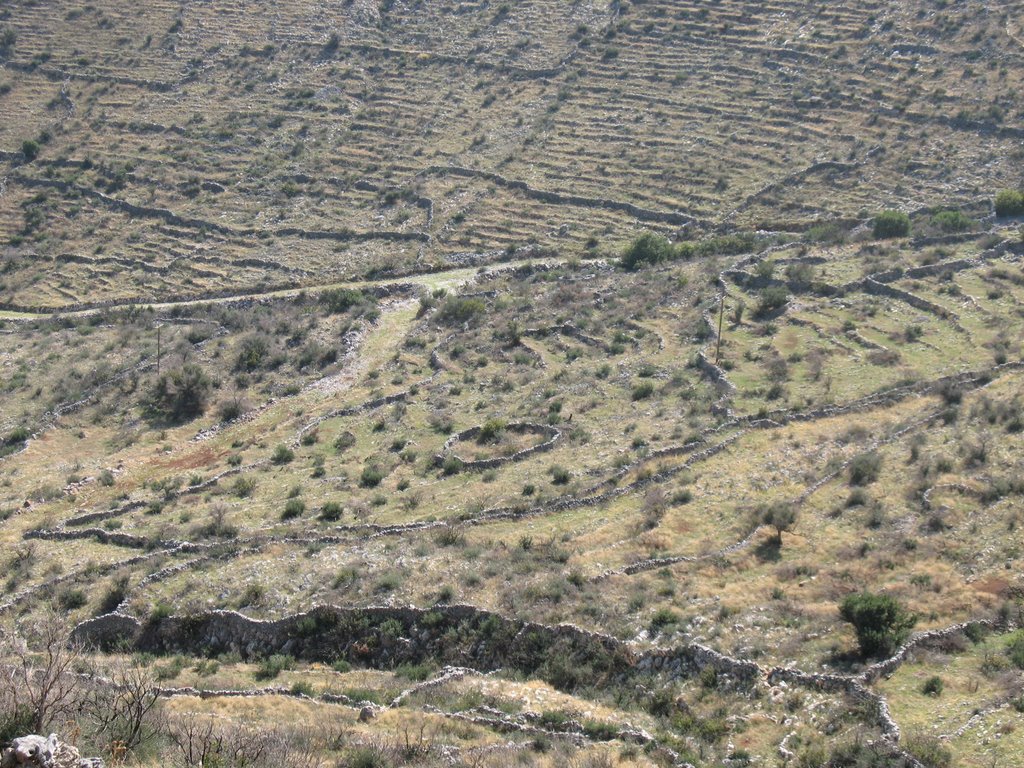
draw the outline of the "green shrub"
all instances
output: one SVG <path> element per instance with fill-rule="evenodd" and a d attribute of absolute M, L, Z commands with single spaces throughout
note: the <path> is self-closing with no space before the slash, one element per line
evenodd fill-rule
<path fill-rule="evenodd" d="M 995 199 L 995 212 L 998 217 L 1006 217 L 1024 215 L 1024 191 L 1020 190 L 1004 189 L 999 192 Z"/>
<path fill-rule="evenodd" d="M 39 143 L 34 140 L 25 140 L 22 144 L 22 153 L 27 161 L 32 161 L 38 156 L 40 147 Z"/>
<path fill-rule="evenodd" d="M 487 420 L 482 426 L 477 436 L 477 442 L 482 444 L 491 442 L 495 442 L 499 440 L 507 426 L 505 421 L 496 418 Z"/>
<path fill-rule="evenodd" d="M 390 768 L 392 764 L 391 760 L 384 754 L 381 747 L 359 747 L 348 753 L 346 761 L 342 763 L 350 768 Z"/>
<path fill-rule="evenodd" d="M 3 445 L 10 446 L 19 445 L 28 440 L 31 434 L 27 427 L 20 426 L 13 429 L 2 440 Z"/>
<path fill-rule="evenodd" d="M 850 485 L 857 486 L 867 485 L 876 481 L 879 475 L 882 461 L 880 455 L 873 451 L 857 455 L 851 462 L 849 470 L 849 477 Z"/>
<path fill-rule="evenodd" d="M 252 495 L 256 486 L 256 482 L 254 478 L 246 477 L 238 477 L 235 481 L 232 486 L 233 493 L 240 498 L 246 498 Z"/>
<path fill-rule="evenodd" d="M 468 297 L 450 297 L 445 300 L 438 312 L 437 317 L 438 322 L 448 325 L 459 325 L 474 321 L 483 315 L 486 310 L 486 305 L 481 299 Z"/>
<path fill-rule="evenodd" d="M 937 737 L 922 733 L 911 733 L 904 736 L 903 743 L 906 750 L 928 768 L 950 768 L 953 764 L 953 758 L 952 754 Z"/>
<path fill-rule="evenodd" d="M 283 444 L 279 444 L 275 449 L 271 457 L 272 464 L 280 465 L 286 464 L 294 460 L 294 451 Z"/>
<path fill-rule="evenodd" d="M 262 584 L 250 583 L 245 589 L 239 598 L 238 603 L 239 607 L 246 607 L 258 605 L 263 601 L 266 592 L 265 588 Z"/>
<path fill-rule="evenodd" d="M 757 316 L 762 318 L 779 309 L 785 305 L 789 299 L 789 295 L 787 289 L 783 286 L 767 286 L 760 292 L 758 305 L 756 311 Z"/>
<path fill-rule="evenodd" d="M 1013 635 L 1007 648 L 1007 652 L 1011 662 L 1020 669 L 1024 670 L 1024 631 L 1018 631 Z"/>
<path fill-rule="evenodd" d="M 0 56 L 5 56 L 9 54 L 14 47 L 17 40 L 17 33 L 12 27 L 4 27 L 0 32 Z M 0 742 L 7 740 L 0 738 Z"/>
<path fill-rule="evenodd" d="M 634 401 L 639 401 L 649 398 L 654 392 L 654 386 L 652 382 L 644 381 L 634 387 L 631 394 L 631 399 Z"/>
<path fill-rule="evenodd" d="M 301 516 L 305 510 L 305 504 L 300 498 L 291 498 L 286 503 L 281 515 L 281 520 L 284 521 Z"/>
<path fill-rule="evenodd" d="M 940 696 L 944 688 L 944 681 L 938 676 L 930 676 L 924 683 L 921 690 L 923 694 L 936 697 Z"/>
<path fill-rule="evenodd" d="M 678 623 L 679 619 L 678 615 L 672 610 L 668 608 L 660 608 L 654 614 L 650 622 L 650 630 L 651 634 L 656 634 L 667 627 Z"/>
<path fill-rule="evenodd" d="M 343 513 L 343 507 L 337 502 L 330 501 L 332 502 L 327 502 L 321 507 L 320 518 L 321 519 L 328 522 L 334 522 L 340 519 Z"/>
<path fill-rule="evenodd" d="M 160 376 L 157 380 L 149 395 L 149 406 L 154 412 L 163 417 L 178 421 L 194 418 L 202 414 L 205 409 L 212 386 L 212 382 L 202 369 L 197 365 L 189 363 L 180 368 Z"/>
<path fill-rule="evenodd" d="M 615 725 L 599 721 L 589 720 L 585 720 L 582 724 L 583 731 L 587 738 L 596 741 L 612 741 L 618 737 L 619 731 Z"/>
<path fill-rule="evenodd" d="M 844 599 L 840 607 L 840 616 L 854 626 L 861 652 L 865 656 L 888 656 L 903 642 L 916 622 L 916 616 L 908 612 L 891 596 L 863 592 L 849 595 Z"/>
<path fill-rule="evenodd" d="M 319 298 L 319 303 L 331 314 L 341 314 L 355 307 L 361 307 L 365 305 L 373 305 L 376 301 L 362 292 L 357 290 L 340 288 L 324 291 Z"/>
<path fill-rule="evenodd" d="M 645 264 L 657 264 L 671 259 L 674 255 L 672 244 L 664 237 L 650 232 L 645 232 L 640 235 L 629 245 L 620 258 L 620 265 L 627 270 L 635 270 Z"/>
<path fill-rule="evenodd" d="M 262 367 L 269 356 L 269 341 L 263 335 L 252 335 L 242 340 L 235 364 L 235 370 L 251 372 Z"/>
<path fill-rule="evenodd" d="M 340 453 L 355 445 L 356 441 L 355 435 L 351 432 L 347 431 L 342 431 L 335 439 L 333 443 L 334 448 Z"/>
<path fill-rule="evenodd" d="M 436 667 L 429 663 L 411 664 L 413 663 L 405 663 L 397 666 L 394 670 L 395 674 L 408 680 L 416 682 L 421 682 L 429 678 L 435 672 Z"/>
<path fill-rule="evenodd" d="M 366 488 L 374 488 L 378 486 L 385 476 L 385 472 L 376 464 L 368 464 L 363 468 L 360 478 L 360 486 Z"/>
<path fill-rule="evenodd" d="M 67 587 L 61 590 L 57 595 L 57 603 L 61 610 L 68 611 L 83 607 L 87 602 L 87 598 L 85 592 L 80 589 Z"/>
<path fill-rule="evenodd" d="M 570 481 L 571 475 L 569 471 L 563 467 L 556 465 L 549 470 L 552 476 L 552 483 L 556 485 L 565 485 Z"/>
<path fill-rule="evenodd" d="M 274 654 L 261 662 L 253 676 L 258 680 L 267 680 L 276 678 L 283 671 L 292 669 L 294 665 L 294 658 L 290 656 L 281 654 Z"/>
<path fill-rule="evenodd" d="M 945 233 L 957 233 L 969 231 L 975 227 L 977 223 L 975 220 L 957 210 L 947 210 L 938 212 L 931 217 L 931 226 L 935 229 Z"/>
<path fill-rule="evenodd" d="M 904 212 L 893 210 L 888 210 L 880 213 L 875 217 L 873 227 L 873 236 L 877 239 L 886 239 L 904 237 L 910 234 L 910 217 Z"/>

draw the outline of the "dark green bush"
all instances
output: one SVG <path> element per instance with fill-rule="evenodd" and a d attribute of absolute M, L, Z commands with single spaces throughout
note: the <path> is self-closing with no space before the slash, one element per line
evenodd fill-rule
<path fill-rule="evenodd" d="M 281 515 L 281 520 L 284 521 L 301 516 L 305 511 L 305 504 L 300 498 L 292 498 L 287 500 L 287 501 Z"/>
<path fill-rule="evenodd" d="M 636 385 L 633 389 L 631 395 L 631 399 L 634 401 L 639 401 L 649 398 L 654 392 L 654 386 L 652 382 L 645 381 Z"/>
<path fill-rule="evenodd" d="M 294 451 L 283 444 L 279 444 L 275 449 L 271 457 L 272 464 L 280 465 L 286 464 L 294 460 Z"/>
<path fill-rule="evenodd" d="M 450 297 L 445 300 L 438 312 L 437 317 L 438 322 L 448 325 L 459 325 L 472 322 L 483 316 L 486 310 L 486 305 L 481 299 L 468 297 Z"/>
<path fill-rule="evenodd" d="M 880 213 L 875 217 L 873 227 L 873 236 L 877 239 L 884 239 L 904 237 L 910 233 L 910 217 L 904 212 L 893 210 L 888 210 Z"/>
<path fill-rule="evenodd" d="M 758 305 L 756 311 L 757 316 L 762 318 L 783 307 L 789 301 L 789 295 L 787 289 L 783 286 L 768 286 L 761 290 Z"/>
<path fill-rule="evenodd" d="M 672 259 L 675 254 L 672 244 L 664 237 L 650 232 L 644 232 L 635 239 L 622 254 L 619 265 L 628 270 L 635 270 L 646 264 L 656 264 Z"/>
<path fill-rule="evenodd" d="M 453 455 L 449 455 L 442 461 L 442 471 L 447 476 L 453 475 L 459 473 L 463 468 L 463 462 L 457 457 Z"/>
<path fill-rule="evenodd" d="M 378 486 L 385 476 L 385 472 L 376 464 L 367 464 L 364 468 L 361 474 L 360 481 L 360 486 L 366 488 L 373 488 Z"/>
<path fill-rule="evenodd" d="M 294 668 L 294 658 L 290 656 L 281 654 L 274 654 L 261 662 L 254 676 L 257 680 L 267 680 L 276 678 L 283 671 Z"/>
<path fill-rule="evenodd" d="M 326 291 L 319 296 L 319 303 L 324 306 L 327 312 L 331 314 L 341 314 L 355 307 L 374 305 L 375 301 L 364 293 L 357 290 L 340 288 Z"/>
<path fill-rule="evenodd" d="M 321 507 L 320 518 L 325 521 L 330 522 L 334 522 L 340 519 L 343 513 L 343 507 L 339 503 L 331 501 L 333 502 L 327 502 Z"/>
<path fill-rule="evenodd" d="M 334 449 L 340 453 L 355 445 L 356 441 L 355 435 L 348 431 L 342 431 L 336 438 L 333 443 Z"/>
<path fill-rule="evenodd" d="M 1020 669 L 1024 670 L 1024 631 L 1018 631 L 1013 636 L 1007 648 L 1007 652 L 1011 662 Z"/>
<path fill-rule="evenodd" d="M 488 419 L 482 426 L 477 436 L 477 442 L 482 444 L 491 442 L 495 442 L 499 440 L 507 426 L 505 421 L 500 419 Z"/>
<path fill-rule="evenodd" d="M 873 451 L 857 455 L 851 462 L 849 470 L 850 485 L 857 486 L 867 485 L 876 481 L 879 475 L 882 461 L 881 456 Z"/>
<path fill-rule="evenodd" d="M 236 359 L 235 370 L 251 372 L 261 368 L 269 357 L 270 347 L 268 339 L 261 335 L 251 335 L 242 340 Z"/>
<path fill-rule="evenodd" d="M 957 233 L 969 231 L 977 225 L 976 221 L 968 216 L 957 210 L 947 210 L 938 212 L 931 217 L 931 226 L 935 229 L 945 233 Z"/>
<path fill-rule="evenodd" d="M 68 587 L 61 590 L 57 596 L 57 605 L 64 611 L 70 611 L 84 606 L 87 602 L 87 598 L 85 592 L 81 589 Z"/>
<path fill-rule="evenodd" d="M 905 640 L 916 621 L 916 616 L 908 612 L 891 596 L 863 592 L 858 594 L 851 594 L 844 599 L 840 607 L 840 616 L 854 626 L 862 655 L 869 657 L 876 656 L 889 656 Z"/>
<path fill-rule="evenodd" d="M 152 410 L 163 417 L 178 421 L 194 418 L 202 414 L 205 409 L 213 383 L 198 365 L 188 363 L 180 368 L 160 376 L 150 393 L 149 404 Z"/>

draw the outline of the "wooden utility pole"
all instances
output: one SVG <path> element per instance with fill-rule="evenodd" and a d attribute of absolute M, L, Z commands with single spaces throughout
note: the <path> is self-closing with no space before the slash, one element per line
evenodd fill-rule
<path fill-rule="evenodd" d="M 723 293 L 720 299 L 720 309 L 717 340 L 715 365 L 719 365 L 721 345 L 724 311 L 724 302 L 725 294 Z"/>

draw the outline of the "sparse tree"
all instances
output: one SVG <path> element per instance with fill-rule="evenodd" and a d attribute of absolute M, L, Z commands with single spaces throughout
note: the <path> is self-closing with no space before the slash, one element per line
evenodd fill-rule
<path fill-rule="evenodd" d="M 764 506 L 760 512 L 760 520 L 761 524 L 773 527 L 776 531 L 778 545 L 781 546 L 783 532 L 791 531 L 797 521 L 797 512 L 793 505 L 787 502 L 780 501 Z"/>
<path fill-rule="evenodd" d="M 187 363 L 180 368 L 160 376 L 155 385 L 151 394 L 151 403 L 155 410 L 176 421 L 194 418 L 202 414 L 205 409 L 212 386 L 211 380 L 198 365 Z"/>

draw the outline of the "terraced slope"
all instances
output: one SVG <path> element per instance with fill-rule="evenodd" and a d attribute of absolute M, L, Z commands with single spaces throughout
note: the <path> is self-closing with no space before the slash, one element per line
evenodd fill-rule
<path fill-rule="evenodd" d="M 800 229 L 816 218 L 863 218 L 877 209 L 953 205 L 984 210 L 994 190 L 1020 183 L 1021 45 L 1015 31 L 1018 4 L 861 3 L 836 9 L 816 3 L 538 3 L 404 3 L 148 4 L 145 15 L 112 1 L 71 8 L 47 2 L 10 2 L 0 23 L 15 36 L 3 54 L 0 139 L 6 180 L 0 203 L 0 225 L 10 243 L 0 302 L 53 306 L 117 297 L 154 298 L 265 285 L 308 285 L 384 272 L 419 272 L 452 263 L 494 261 L 530 245 L 565 252 L 618 247 L 638 229 Z M 41 152 L 30 163 L 20 152 L 24 140 L 41 141 Z"/>

